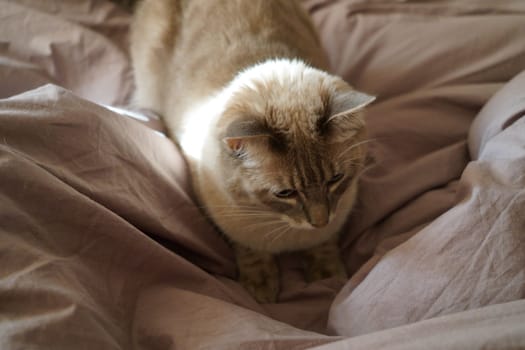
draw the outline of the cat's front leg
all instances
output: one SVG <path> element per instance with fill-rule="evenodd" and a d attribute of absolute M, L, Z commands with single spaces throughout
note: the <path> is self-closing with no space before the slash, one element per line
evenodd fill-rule
<path fill-rule="evenodd" d="M 340 255 L 340 250 L 337 241 L 337 237 L 322 244 L 303 252 L 306 259 L 307 265 L 305 271 L 306 281 L 311 282 L 322 279 L 333 277 L 338 277 L 343 279 L 347 279 L 346 269 Z"/>
<path fill-rule="evenodd" d="M 260 303 L 269 303 L 276 302 L 279 290 L 279 272 L 277 264 L 272 254 L 257 251 L 235 244 L 234 247 L 236 256 L 236 260 L 239 274 L 238 277 L 239 281 L 248 292 Z"/>

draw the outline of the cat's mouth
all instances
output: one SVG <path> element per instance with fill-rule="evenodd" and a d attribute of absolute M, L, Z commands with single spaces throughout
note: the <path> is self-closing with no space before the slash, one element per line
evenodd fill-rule
<path fill-rule="evenodd" d="M 291 227 L 295 229 L 310 230 L 316 230 L 321 229 L 327 226 L 332 222 L 334 215 L 335 214 L 331 213 L 330 214 L 327 221 L 322 223 L 314 224 L 305 219 L 303 220 L 296 220 L 287 216 L 281 216 L 281 219 L 285 222 Z"/>

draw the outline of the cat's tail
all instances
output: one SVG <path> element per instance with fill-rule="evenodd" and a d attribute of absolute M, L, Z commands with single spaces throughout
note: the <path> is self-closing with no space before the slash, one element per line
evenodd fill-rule
<path fill-rule="evenodd" d="M 165 86 L 165 80 L 168 76 L 167 71 L 180 30 L 180 26 L 182 15 L 182 9 L 188 0 L 142 0 L 137 3 L 131 27 L 131 54 L 136 86 L 134 101 L 139 107 L 149 109 L 161 114 L 160 109 L 164 100 Z"/>

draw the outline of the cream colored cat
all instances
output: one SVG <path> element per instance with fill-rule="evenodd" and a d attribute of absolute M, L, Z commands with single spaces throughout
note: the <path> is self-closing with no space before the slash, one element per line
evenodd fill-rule
<path fill-rule="evenodd" d="M 152 109 L 162 115 L 172 137 L 178 142 L 190 166 L 194 188 L 201 205 L 235 247 L 240 281 L 259 302 L 276 302 L 279 288 L 279 275 L 273 254 L 287 251 L 304 250 L 309 264 L 306 270 L 308 280 L 334 276 L 346 276 L 337 245 L 338 234 L 354 204 L 357 188 L 357 179 L 365 158 L 365 127 L 360 111 L 375 98 L 354 90 L 341 79 L 325 72 L 327 65 L 317 37 L 308 16 L 294 0 L 144 0 L 137 9 L 132 28 L 132 54 L 137 85 L 136 100 L 141 107 Z"/>

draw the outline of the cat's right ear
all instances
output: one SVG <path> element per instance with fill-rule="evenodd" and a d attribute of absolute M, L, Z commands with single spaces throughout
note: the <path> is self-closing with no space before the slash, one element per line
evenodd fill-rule
<path fill-rule="evenodd" d="M 265 145 L 270 135 L 254 135 L 250 136 L 224 137 L 222 142 L 225 144 L 231 155 L 235 156 L 240 158 L 247 155 L 257 147 L 261 147 Z"/>
<path fill-rule="evenodd" d="M 237 154 L 241 153 L 243 148 L 245 144 L 245 140 L 243 138 L 239 137 L 225 137 L 227 138 L 223 138 L 223 142 L 227 145 L 228 149 L 233 153 Z"/>
<path fill-rule="evenodd" d="M 267 130 L 257 122 L 253 121 L 244 121 L 242 120 L 233 122 L 229 125 L 222 140 L 232 156 L 241 158 L 255 152 L 257 148 L 265 147 L 268 143 L 268 141 L 271 136 Z"/>

